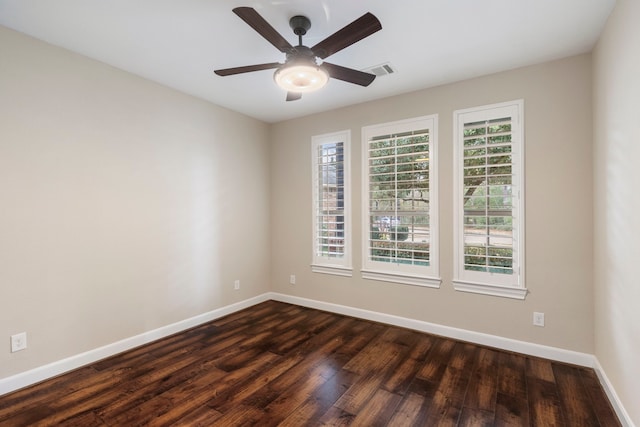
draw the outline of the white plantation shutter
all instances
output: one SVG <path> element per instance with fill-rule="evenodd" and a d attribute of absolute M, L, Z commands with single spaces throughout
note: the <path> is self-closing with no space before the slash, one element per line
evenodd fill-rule
<path fill-rule="evenodd" d="M 512 154 L 512 122 L 510 117 L 464 124 L 463 139 L 463 197 L 464 217 L 463 238 L 465 251 L 464 270 L 513 274 L 513 250 L 514 246 L 513 225 L 514 218 L 512 186 L 514 168 Z"/>
<path fill-rule="evenodd" d="M 372 138 L 369 142 L 369 204 L 371 232 L 368 249 L 371 258 L 379 261 L 420 265 L 429 265 L 429 142 L 429 129 Z"/>
<path fill-rule="evenodd" d="M 363 249 L 363 277 L 373 279 L 428 286 L 439 286 L 437 247 L 437 194 L 435 166 L 436 158 L 436 116 L 431 116 L 363 128 L 363 185 L 366 191 L 363 203 Z"/>
<path fill-rule="evenodd" d="M 312 137 L 312 166 L 313 174 L 312 178 L 313 192 L 313 250 L 312 271 L 343 275 L 351 275 L 350 232 L 350 209 L 349 172 L 348 168 L 350 136 L 350 131 L 346 131 L 330 134 Z"/>
<path fill-rule="evenodd" d="M 455 269 L 454 284 L 458 290 L 521 298 L 526 295 L 523 278 L 524 242 L 523 173 L 523 136 L 522 115 L 523 103 L 520 101 L 457 111 L 454 116 L 456 182 L 455 187 Z"/>
<path fill-rule="evenodd" d="M 344 142 L 322 144 L 317 147 L 318 169 L 317 174 L 318 180 L 316 184 L 318 189 L 318 198 L 316 206 L 316 221 L 318 225 L 315 237 L 316 254 L 321 257 L 343 257 L 345 248 L 344 227 L 344 179 L 343 175 L 344 161 Z"/>

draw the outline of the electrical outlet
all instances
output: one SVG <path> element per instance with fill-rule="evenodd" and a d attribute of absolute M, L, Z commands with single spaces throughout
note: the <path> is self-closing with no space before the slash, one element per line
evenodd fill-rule
<path fill-rule="evenodd" d="M 290 283 L 291 285 L 295 285 L 296 283 L 296 276 L 294 275 L 290 275 Z"/>
<path fill-rule="evenodd" d="M 545 323 L 545 314 L 541 312 L 534 312 L 533 315 L 533 325 L 537 326 L 544 327 Z"/>
<path fill-rule="evenodd" d="M 240 288 L 240 280 L 235 280 L 234 283 L 234 288 L 235 290 L 239 290 Z"/>
<path fill-rule="evenodd" d="M 11 336 L 11 352 L 15 352 L 23 350 L 27 348 L 27 336 L 26 331 L 22 333 L 16 334 Z"/>

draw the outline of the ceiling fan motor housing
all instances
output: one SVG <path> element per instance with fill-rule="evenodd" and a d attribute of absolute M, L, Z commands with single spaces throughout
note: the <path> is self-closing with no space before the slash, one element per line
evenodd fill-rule
<path fill-rule="evenodd" d="M 285 64 L 296 62 L 300 62 L 311 63 L 316 64 L 316 56 L 313 51 L 309 48 L 303 45 L 299 45 L 294 47 L 291 51 L 286 54 Z"/>
<path fill-rule="evenodd" d="M 306 17 L 301 15 L 297 15 L 290 18 L 289 24 L 293 31 L 295 35 L 301 36 L 305 35 L 310 28 L 311 24 L 310 20 Z"/>

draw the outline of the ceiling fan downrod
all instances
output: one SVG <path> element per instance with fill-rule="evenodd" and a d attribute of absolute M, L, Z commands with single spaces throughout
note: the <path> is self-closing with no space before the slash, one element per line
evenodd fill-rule
<path fill-rule="evenodd" d="M 307 31 L 311 28 L 311 21 L 306 17 L 301 15 L 297 15 L 290 18 L 289 24 L 293 31 L 298 37 L 299 41 L 299 46 L 302 46 L 302 36 L 306 35 Z"/>

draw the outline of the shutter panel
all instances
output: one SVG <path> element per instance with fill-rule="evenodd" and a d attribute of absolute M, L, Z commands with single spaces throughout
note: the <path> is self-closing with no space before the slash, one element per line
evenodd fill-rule
<path fill-rule="evenodd" d="M 315 205 L 316 232 L 315 239 L 315 249 L 317 257 L 343 257 L 345 252 L 345 209 L 344 150 L 344 142 L 318 144 L 316 153 L 317 165 L 317 175 L 316 189 L 317 199 Z"/>
<path fill-rule="evenodd" d="M 524 299 L 526 295 L 524 264 L 525 257 L 524 226 L 524 101 L 519 100 L 454 111 L 454 252 L 455 256 L 453 284 L 456 290 L 511 298 Z"/>
<path fill-rule="evenodd" d="M 409 132 L 371 137 L 368 142 L 368 177 L 369 223 L 368 255 L 370 260 L 375 261 L 411 265 L 428 266 L 430 261 L 430 240 L 429 205 L 430 201 L 429 174 L 429 153 L 430 136 L 428 128 Z"/>
<path fill-rule="evenodd" d="M 463 182 L 464 270 L 513 275 L 514 240 L 513 229 L 513 184 L 512 131 L 511 116 L 497 119 L 468 123 L 464 123 L 463 138 Z"/>

